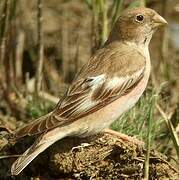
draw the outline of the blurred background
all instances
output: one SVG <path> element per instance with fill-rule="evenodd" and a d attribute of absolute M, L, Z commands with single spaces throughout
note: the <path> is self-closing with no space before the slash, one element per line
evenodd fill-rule
<path fill-rule="evenodd" d="M 150 135 L 152 143 L 151 147 L 166 155 L 168 159 L 177 165 L 179 157 L 179 144 L 178 140 L 179 130 L 179 0 L 34 0 L 30 1 L 26 0 L 1 0 L 0 3 L 0 126 L 1 134 L 13 131 L 28 122 L 46 113 L 52 109 L 58 101 L 72 81 L 76 73 L 95 51 L 101 47 L 106 39 L 115 21 L 124 9 L 139 6 L 145 6 L 154 9 L 168 21 L 168 27 L 159 30 L 155 34 L 150 45 L 150 51 L 152 63 L 152 71 L 148 87 L 139 103 L 112 125 L 112 128 L 123 133 L 136 137 L 146 142 Z"/>

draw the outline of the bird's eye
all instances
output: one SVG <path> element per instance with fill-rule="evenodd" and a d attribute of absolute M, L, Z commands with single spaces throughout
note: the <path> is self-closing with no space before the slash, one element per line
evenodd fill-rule
<path fill-rule="evenodd" d="M 144 20 L 144 16 L 142 15 L 138 15 L 137 14 L 136 19 L 138 22 L 142 22 Z"/>

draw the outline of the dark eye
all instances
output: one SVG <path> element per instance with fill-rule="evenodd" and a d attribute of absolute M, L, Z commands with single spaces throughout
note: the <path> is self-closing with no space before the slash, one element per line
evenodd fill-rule
<path fill-rule="evenodd" d="M 144 16 L 142 15 L 137 15 L 136 18 L 137 21 L 142 22 L 144 20 Z"/>

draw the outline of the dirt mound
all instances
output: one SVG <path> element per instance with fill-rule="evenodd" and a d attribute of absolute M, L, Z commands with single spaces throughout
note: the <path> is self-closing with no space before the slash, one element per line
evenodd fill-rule
<path fill-rule="evenodd" d="M 93 136 L 88 138 L 83 139 L 75 138 L 67 138 L 60 141 L 55 144 L 46 151 L 32 162 L 18 177 L 18 179 L 29 179 L 32 177 L 37 177 L 40 179 L 86 179 L 142 179 L 144 175 L 144 164 L 146 151 L 143 145 L 138 145 L 121 139 L 117 136 L 104 133 L 97 136 Z M 150 179 L 177 179 L 179 175 L 176 169 L 170 164 L 166 161 L 166 157 L 154 151 L 152 151 L 150 155 Z M 8 177 L 7 172 L 10 168 L 11 163 L 14 161 L 14 157 L 9 159 L 5 159 L 0 161 L 1 173 L 1 179 L 11 179 L 10 174 Z M 12 147 L 7 147 L 7 152 L 9 153 L 22 151 L 28 143 L 26 138 L 26 145 L 18 143 Z"/>

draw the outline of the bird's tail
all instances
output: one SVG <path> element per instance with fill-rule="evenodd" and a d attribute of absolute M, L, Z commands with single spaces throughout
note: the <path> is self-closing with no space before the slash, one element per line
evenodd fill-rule
<path fill-rule="evenodd" d="M 56 128 L 50 131 L 45 134 L 41 135 L 30 148 L 25 151 L 13 164 L 11 168 L 11 174 L 14 175 L 18 175 L 26 166 L 42 152 L 58 140 L 59 140 L 66 136 L 66 133 L 64 131 L 60 131 L 59 128 Z"/>

